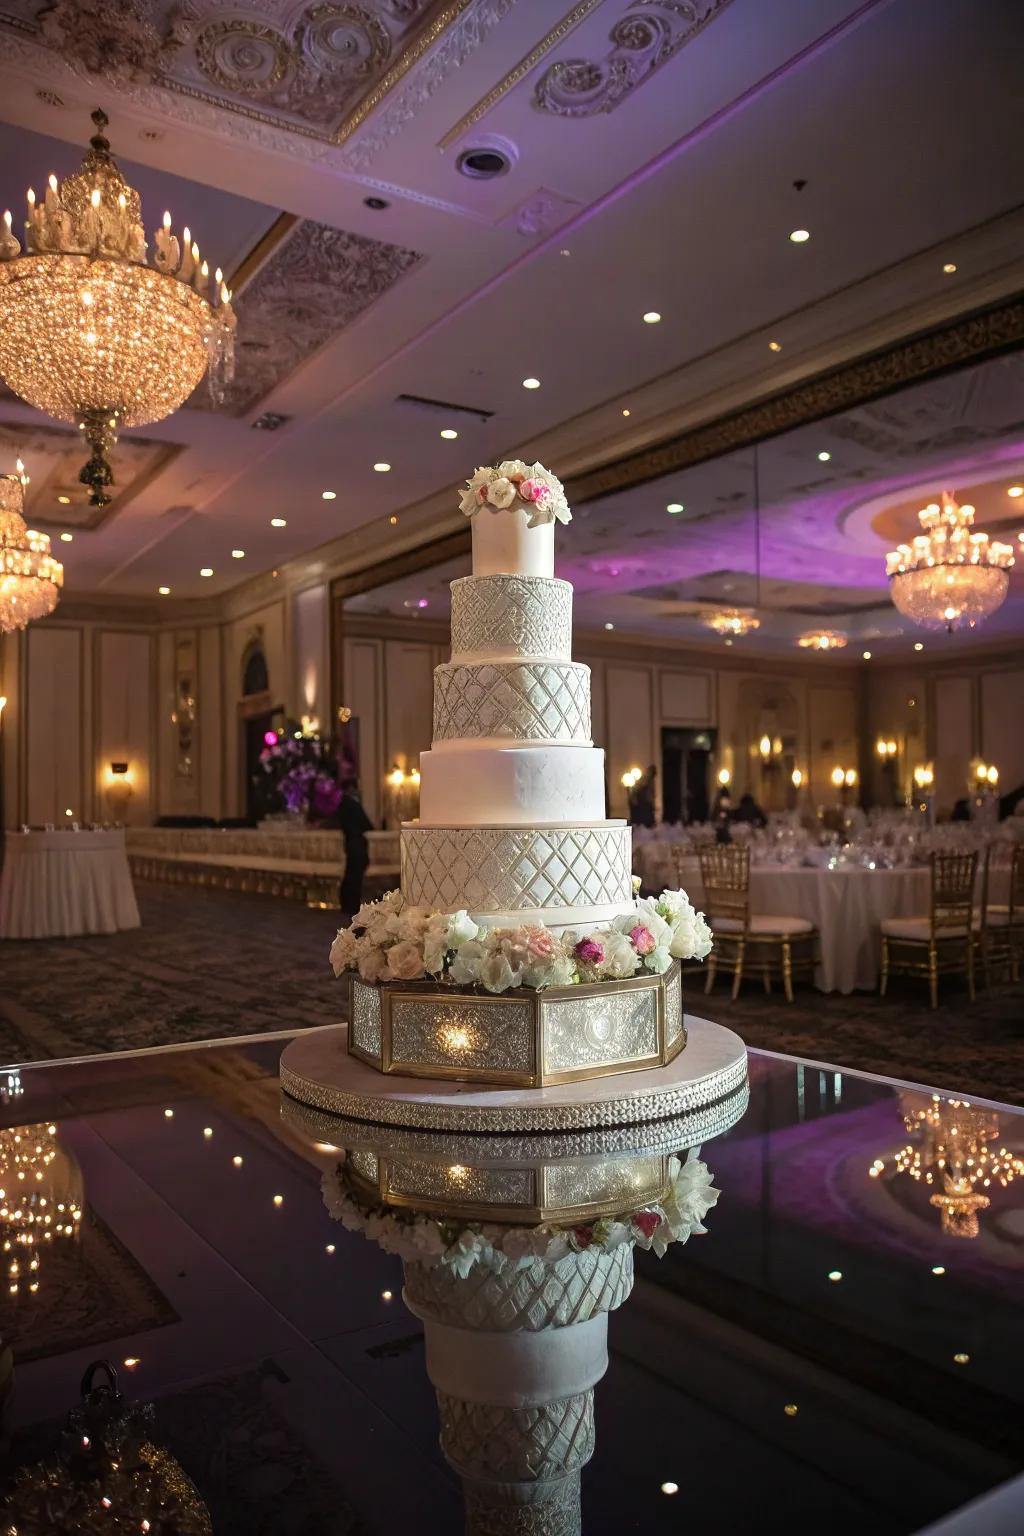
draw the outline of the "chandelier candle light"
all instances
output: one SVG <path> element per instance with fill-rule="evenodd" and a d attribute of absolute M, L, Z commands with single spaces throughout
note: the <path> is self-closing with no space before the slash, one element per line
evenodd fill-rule
<path fill-rule="evenodd" d="M 0 633 L 23 628 L 32 620 L 46 616 L 55 609 L 63 580 L 63 565 L 51 556 L 49 537 L 27 528 L 23 514 L 24 485 L 29 482 L 19 458 L 15 475 L 0 475 Z"/>
<path fill-rule="evenodd" d="M 208 370 L 214 402 L 222 401 L 224 384 L 233 377 L 235 317 L 220 269 L 212 274 L 186 227 L 180 240 L 172 232 L 169 212 L 154 235 L 152 263 L 148 262 L 139 194 L 125 182 L 104 135 L 108 117 L 99 109 L 91 115 L 96 129 L 80 171 L 60 182 L 51 174 L 42 203 L 29 189 L 24 254 L 7 211 L 0 226 L 0 376 L 23 400 L 57 419 L 77 424 L 92 452 L 78 479 L 89 488 L 91 505 L 106 506 L 113 478 L 108 456 L 121 428 L 161 421 L 180 407 Z"/>
<path fill-rule="evenodd" d="M 801 648 L 824 652 L 845 648 L 847 644 L 847 638 L 843 633 L 827 630 L 807 632 L 799 637 L 797 643 Z"/>
<path fill-rule="evenodd" d="M 1008 572 L 1014 562 L 1012 546 L 990 539 L 988 533 L 973 531 L 974 506 L 958 505 L 951 492 L 943 492 L 940 503 L 932 502 L 918 513 L 923 532 L 886 555 L 886 570 L 891 582 L 891 594 L 896 609 L 922 627 L 952 631 L 964 626 L 973 627 L 1001 607 L 1008 591 Z"/>
<path fill-rule="evenodd" d="M 736 609 L 722 609 L 709 614 L 704 619 L 705 625 L 719 635 L 731 637 L 742 637 L 758 629 L 761 621 L 755 614 Z"/>

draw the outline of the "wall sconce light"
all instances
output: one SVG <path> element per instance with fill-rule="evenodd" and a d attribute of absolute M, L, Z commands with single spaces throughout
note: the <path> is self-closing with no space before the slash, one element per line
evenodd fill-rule
<path fill-rule="evenodd" d="M 804 778 L 802 771 L 798 768 L 793 768 L 791 775 L 791 781 L 794 788 L 798 790 L 801 788 Z"/>
<path fill-rule="evenodd" d="M 930 790 L 934 783 L 934 771 L 931 765 L 925 764 L 915 767 L 913 776 L 915 785 L 920 791 Z"/>
<path fill-rule="evenodd" d="M 767 761 L 771 757 L 772 751 L 772 742 L 769 736 L 766 734 L 761 737 L 758 745 L 758 749 L 763 760 Z"/>
<path fill-rule="evenodd" d="M 730 769 L 724 767 L 718 770 L 717 781 L 720 787 L 727 788 L 731 782 L 732 776 Z"/>
<path fill-rule="evenodd" d="M 128 761 L 110 761 L 105 772 L 106 796 L 117 819 L 123 818 L 129 801 L 133 793 L 133 784 L 134 776 Z"/>
<path fill-rule="evenodd" d="M 628 789 L 633 788 L 643 776 L 642 769 L 635 766 L 625 772 L 621 777 L 621 784 Z"/>
<path fill-rule="evenodd" d="M 831 772 L 831 783 L 837 788 L 842 787 L 845 782 L 845 770 L 837 765 Z"/>
<path fill-rule="evenodd" d="M 0 695 L 0 719 L 2 719 L 3 712 L 7 702 L 7 695 Z"/>
<path fill-rule="evenodd" d="M 858 780 L 858 775 L 855 769 L 850 768 L 845 771 L 844 779 L 846 787 L 851 787 L 855 786 Z"/>
<path fill-rule="evenodd" d="M 882 738 L 879 738 L 876 744 L 876 752 L 885 762 L 894 760 L 898 752 L 898 745 L 895 740 Z"/>
<path fill-rule="evenodd" d="M 302 735 L 306 737 L 313 737 L 318 735 L 320 730 L 320 721 L 318 717 L 308 714 L 302 714 L 301 721 Z"/>

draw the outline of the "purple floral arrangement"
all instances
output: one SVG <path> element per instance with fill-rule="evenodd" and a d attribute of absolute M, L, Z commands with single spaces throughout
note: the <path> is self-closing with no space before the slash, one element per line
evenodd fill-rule
<path fill-rule="evenodd" d="M 330 818 L 336 812 L 345 792 L 345 782 L 354 778 L 353 765 L 342 755 L 336 742 L 292 729 L 267 734 L 266 743 L 259 757 L 260 773 L 268 810 L 286 810 L 313 820 Z"/>

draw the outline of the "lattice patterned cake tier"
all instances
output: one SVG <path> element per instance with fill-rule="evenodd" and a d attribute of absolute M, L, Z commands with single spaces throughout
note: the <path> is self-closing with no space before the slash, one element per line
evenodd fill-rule
<path fill-rule="evenodd" d="M 450 827 L 404 826 L 401 835 L 401 887 L 407 903 L 447 912 L 464 908 L 475 915 L 628 904 L 632 900 L 630 827 L 609 821 L 589 826 L 495 827 Z"/>
<path fill-rule="evenodd" d="M 543 657 L 565 661 L 571 660 L 572 586 L 556 578 L 498 575 L 460 578 L 452 582 L 452 658 L 501 655 Z"/>
<path fill-rule="evenodd" d="M 378 997 L 379 1042 L 366 1047 L 366 1033 L 349 1032 L 349 1052 L 385 1073 L 533 1087 L 665 1065 L 685 1046 L 678 961 L 662 975 L 646 973 L 625 980 L 543 989 L 518 988 L 496 995 L 427 981 L 369 984 L 356 977 L 352 981 L 352 1017 L 365 1017 L 373 1012 L 366 992 Z"/>
<path fill-rule="evenodd" d="M 538 740 L 589 743 L 591 730 L 590 668 L 583 664 L 558 662 L 509 662 L 445 664 L 434 669 L 433 741 L 492 737 L 524 741 Z"/>

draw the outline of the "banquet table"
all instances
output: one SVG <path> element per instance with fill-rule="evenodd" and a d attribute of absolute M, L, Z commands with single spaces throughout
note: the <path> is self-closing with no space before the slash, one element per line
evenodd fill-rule
<path fill-rule="evenodd" d="M 25 939 L 108 933 L 140 927 L 140 919 L 126 853 L 124 830 L 48 830 L 6 834 L 4 849 L 4 863 L 0 883 L 0 939 Z"/>

